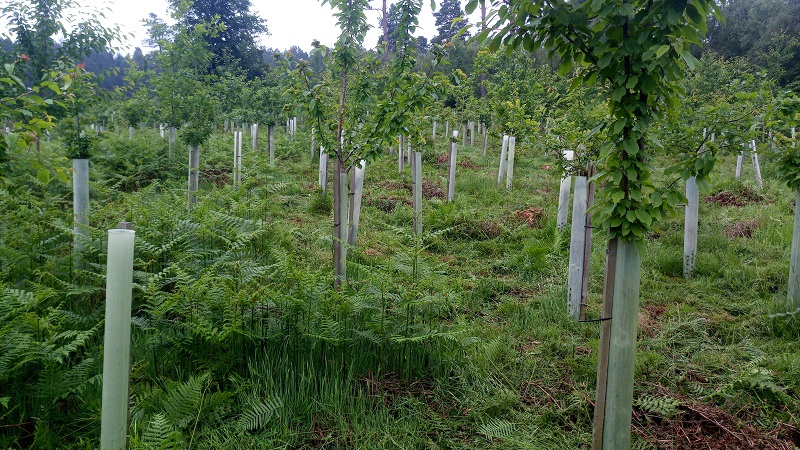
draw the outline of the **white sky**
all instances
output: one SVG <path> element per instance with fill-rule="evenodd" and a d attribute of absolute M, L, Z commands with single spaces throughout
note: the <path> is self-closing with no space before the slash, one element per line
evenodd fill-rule
<path fill-rule="evenodd" d="M 283 50 L 295 45 L 306 51 L 310 51 L 312 39 L 317 39 L 325 45 L 332 45 L 339 33 L 329 5 L 322 6 L 319 0 L 251 0 L 252 11 L 266 19 L 270 36 L 261 36 L 260 43 L 267 47 Z M 136 47 L 146 48 L 142 41 L 147 37 L 147 32 L 141 21 L 152 12 L 168 21 L 167 0 L 77 0 L 83 5 L 100 9 L 105 7 L 106 25 L 119 24 L 124 34 L 133 33 L 135 37 L 129 38 L 123 53 L 131 52 Z M 435 21 L 430 8 L 430 2 L 425 0 L 420 17 L 420 23 L 416 34 L 431 38 L 436 35 Z M 379 11 L 369 12 L 369 21 L 373 28 L 368 35 L 365 44 L 368 48 L 374 47 L 380 35 Z M 381 7 L 381 0 L 371 0 L 376 9 Z M 474 25 L 478 20 L 478 16 L 470 20 Z"/>

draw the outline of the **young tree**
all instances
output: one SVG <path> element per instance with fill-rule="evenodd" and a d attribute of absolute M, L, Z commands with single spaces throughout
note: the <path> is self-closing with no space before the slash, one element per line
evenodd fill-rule
<path fill-rule="evenodd" d="M 413 73 L 416 49 L 416 41 L 411 35 L 416 29 L 421 0 L 400 0 L 397 5 L 399 13 L 396 54 L 387 73 L 381 70 L 384 65 L 362 50 L 362 45 L 368 27 L 365 12 L 369 6 L 367 0 L 323 0 L 323 4 L 329 4 L 336 9 L 337 22 L 342 32 L 331 53 L 334 70 L 328 73 L 333 75 L 312 82 L 307 61 L 300 61 L 295 70 L 290 71 L 290 93 L 302 106 L 314 126 L 316 140 L 333 159 L 334 215 L 333 237 L 334 285 L 338 288 L 346 278 L 346 241 L 347 215 L 344 210 L 347 185 L 347 175 L 353 167 L 380 154 L 384 143 L 393 139 L 399 134 L 411 134 L 409 124 L 413 122 L 422 123 L 419 116 L 434 99 L 436 92 L 426 74 Z M 315 42 L 315 52 L 327 50 Z M 284 60 L 285 67 L 289 70 L 289 62 Z"/>
<path fill-rule="evenodd" d="M 77 61 L 95 51 L 101 51 L 120 38 L 119 27 L 106 27 L 100 21 L 102 14 L 95 9 L 86 7 L 75 0 L 15 0 L 7 3 L 2 10 L 8 29 L 15 37 L 16 51 L 31 58 L 26 68 L 26 78 L 29 83 L 34 83 L 42 79 L 46 71 L 53 67 L 56 60 L 63 59 Z M 74 10 L 78 13 L 65 14 L 67 10 Z"/>
<path fill-rule="evenodd" d="M 604 183 L 599 208 L 600 222 L 609 235 L 605 294 L 603 311 L 593 443 L 595 449 L 620 449 L 629 448 L 640 275 L 640 249 L 643 245 L 645 233 L 655 221 L 676 208 L 682 195 L 673 191 L 665 199 L 664 190 L 655 188 L 651 179 L 649 143 L 655 143 L 649 133 L 650 126 L 678 103 L 682 89 L 681 81 L 686 70 L 698 64 L 690 51 L 691 45 L 701 45 L 707 29 L 706 17 L 710 14 L 720 15 L 718 5 L 710 0 L 679 2 L 668 0 L 598 0 L 576 3 L 559 0 L 509 0 L 498 9 L 497 20 L 482 36 L 490 36 L 492 48 L 524 46 L 530 52 L 543 45 L 553 58 L 558 56 L 562 61 L 559 72 L 566 75 L 575 64 L 578 72 L 576 83 L 607 85 L 607 99 L 610 116 L 607 126 L 609 141 L 601 148 L 599 180 Z M 692 160 L 691 172 L 697 172 L 698 180 L 706 177 L 710 168 L 705 165 L 696 170 Z M 483 0 L 470 0 L 466 11 L 472 12 Z"/>

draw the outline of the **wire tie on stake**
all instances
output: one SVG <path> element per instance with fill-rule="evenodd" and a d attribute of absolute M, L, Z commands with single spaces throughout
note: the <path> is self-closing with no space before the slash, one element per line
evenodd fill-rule
<path fill-rule="evenodd" d="M 590 319 L 584 320 L 580 320 L 577 322 L 582 323 L 586 323 L 601 322 L 613 319 L 610 317 L 606 317 L 608 318 Z"/>

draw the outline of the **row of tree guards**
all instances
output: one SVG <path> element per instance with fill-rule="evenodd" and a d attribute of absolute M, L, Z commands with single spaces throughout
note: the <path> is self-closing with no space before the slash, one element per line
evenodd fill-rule
<path fill-rule="evenodd" d="M 134 233 L 129 223 L 120 223 L 120 229 L 108 230 L 108 266 L 104 358 L 103 408 L 102 413 L 101 448 L 124 448 L 127 436 L 131 295 Z M 625 283 L 626 279 L 638 279 L 639 255 L 634 246 L 621 242 L 609 246 L 607 257 L 616 257 L 615 269 L 605 278 L 605 290 L 613 289 L 622 294 L 603 304 L 600 321 L 604 329 L 600 344 L 612 349 L 614 356 L 601 362 L 598 374 L 598 386 L 603 385 L 607 393 L 598 400 L 595 412 L 611 410 L 632 401 L 629 387 L 633 382 L 633 373 L 624 369 L 635 356 L 635 340 L 619 338 L 626 333 L 636 333 L 638 308 L 615 308 L 615 304 L 638 303 L 638 283 Z M 593 167 L 590 163 L 585 170 L 575 176 L 573 199 L 567 296 L 567 312 L 575 321 L 585 321 L 588 289 L 588 267 L 591 250 L 591 209 L 594 199 Z M 343 256 L 339 261 L 339 273 L 346 273 L 346 254 L 348 249 L 355 246 L 358 233 L 366 162 L 361 160 L 348 172 L 338 173 L 341 182 L 340 215 L 348 223 L 338 228 Z M 75 252 L 79 254 L 87 237 L 89 194 L 89 165 L 87 159 L 74 159 L 73 164 L 73 184 Z M 686 204 L 684 247 L 684 276 L 691 276 L 695 264 L 699 197 L 696 180 L 692 177 L 686 181 Z M 410 144 L 400 135 L 398 150 L 400 164 L 411 164 L 414 231 L 418 235 L 422 235 L 422 151 L 413 151 Z M 793 237 L 791 251 L 788 303 L 790 312 L 800 310 L 800 189 L 796 194 Z M 506 176 L 506 187 L 511 189 L 515 137 L 503 135 L 498 183 Z M 572 176 L 565 172 L 560 183 L 557 225 L 560 230 L 566 228 Z M 459 130 L 453 130 L 449 149 L 447 199 L 453 202 L 455 191 L 455 176 Z M 189 146 L 189 182 L 190 202 L 196 201 L 200 148 Z M 234 183 L 241 184 L 241 147 L 243 132 L 237 129 L 234 133 Z M 328 182 L 328 155 L 321 146 L 319 152 L 319 185 L 324 191 Z M 757 181 L 759 172 L 755 141 L 750 141 L 750 150 Z M 253 149 L 257 148 L 257 123 L 246 128 L 251 132 Z M 604 422 L 631 420 L 614 413 L 604 418 Z M 575 159 L 575 153 L 565 149 L 562 156 L 567 162 Z M 738 176 L 742 157 L 740 153 L 737 163 Z M 272 143 L 274 126 L 269 126 Z M 615 321 L 604 320 L 613 316 Z M 614 333 L 612 327 L 620 328 Z"/>

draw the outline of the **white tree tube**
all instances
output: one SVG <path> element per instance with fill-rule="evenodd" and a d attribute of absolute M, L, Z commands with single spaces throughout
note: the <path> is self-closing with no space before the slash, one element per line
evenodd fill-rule
<path fill-rule="evenodd" d="M 482 156 L 486 156 L 488 143 L 488 136 L 485 131 L 485 127 L 484 130 L 483 137 Z"/>
<path fill-rule="evenodd" d="M 573 200 L 572 221 L 568 273 L 568 288 L 567 292 L 568 312 L 569 316 L 575 321 L 579 321 L 581 297 L 583 280 L 585 238 L 585 225 L 587 205 L 587 176 L 576 176 Z"/>
<path fill-rule="evenodd" d="M 275 126 L 276 125 L 272 124 L 268 126 L 268 140 L 269 164 L 274 167 L 275 164 L 275 151 L 274 134 Z"/>
<path fill-rule="evenodd" d="M 129 126 L 128 132 L 129 136 L 129 140 L 132 140 L 133 138 L 134 128 L 133 126 Z"/>
<path fill-rule="evenodd" d="M 511 191 L 513 184 L 513 176 L 515 157 L 515 136 L 510 136 L 508 146 L 508 156 L 506 184 L 506 189 Z"/>
<path fill-rule="evenodd" d="M 348 176 L 347 172 L 340 172 L 338 173 L 340 185 L 339 196 L 340 217 L 342 222 L 339 228 L 339 236 L 341 251 L 341 258 L 339 261 L 339 272 L 342 276 L 342 278 L 346 279 L 346 266 L 348 235 L 348 229 L 347 222 L 349 206 L 348 201 L 349 194 L 348 191 Z"/>
<path fill-rule="evenodd" d="M 310 142 L 310 157 L 312 162 L 317 156 L 317 147 L 315 139 L 315 128 L 312 127 L 311 131 Z"/>
<path fill-rule="evenodd" d="M 328 180 L 328 155 L 325 151 L 324 147 L 320 146 L 319 160 L 318 183 L 323 192 L 325 192 L 327 188 Z"/>
<path fill-rule="evenodd" d="M 626 449 L 630 448 L 633 395 L 638 318 L 639 289 L 641 277 L 641 260 L 634 241 L 623 241 L 617 238 L 615 263 L 614 264 L 613 297 L 610 314 L 602 318 L 610 323 L 606 371 L 607 375 L 598 377 L 598 385 L 605 379 L 605 385 L 602 389 L 598 388 L 598 394 L 605 392 L 602 401 L 595 402 L 603 412 L 602 435 L 602 449 Z"/>
<path fill-rule="evenodd" d="M 199 147 L 195 146 L 189 146 L 189 170 L 188 179 L 189 201 L 190 205 L 196 203 L 198 187 L 199 185 L 199 160 L 200 158 Z"/>
<path fill-rule="evenodd" d="M 507 153 L 509 137 L 508 135 L 504 135 L 502 141 L 500 160 L 497 182 L 499 186 L 501 184 L 506 172 L 507 158 Z"/>
<path fill-rule="evenodd" d="M 743 164 L 743 150 L 738 154 L 737 159 L 735 174 L 735 178 L 738 179 L 741 177 Z M 746 144 L 742 143 L 742 147 L 746 147 Z"/>
<path fill-rule="evenodd" d="M 108 234 L 107 274 L 105 318 L 105 330 L 103 348 L 103 370 L 100 449 L 105 450 L 121 450 L 127 447 L 129 392 L 130 346 L 134 243 L 135 231 L 128 229 L 112 229 Z"/>
<path fill-rule="evenodd" d="M 446 126 L 445 135 L 446 137 L 449 136 L 450 132 L 449 134 L 449 121 L 446 121 Z"/>
<path fill-rule="evenodd" d="M 351 187 L 350 212 L 350 220 L 348 236 L 348 245 L 354 247 L 356 243 L 359 227 L 363 189 L 366 160 L 359 160 L 360 166 L 356 165 L 353 168 Z"/>
<path fill-rule="evenodd" d="M 457 163 L 457 142 L 451 142 L 449 160 L 448 176 L 447 193 L 447 201 L 451 203 L 454 199 L 455 187 L 455 182 Z M 458 137 L 458 130 L 453 131 L 453 137 L 456 138 Z"/>
<path fill-rule="evenodd" d="M 404 171 L 405 164 L 405 160 L 404 137 L 399 135 L 398 158 L 398 172 L 401 173 Z"/>
<path fill-rule="evenodd" d="M 73 217 L 74 249 L 77 254 L 82 251 L 88 232 L 87 228 L 89 224 L 88 218 L 89 196 L 89 159 L 72 159 L 73 175 Z"/>
<path fill-rule="evenodd" d="M 690 278 L 694 272 L 697 249 L 697 239 L 699 216 L 699 193 L 696 182 L 696 177 L 691 177 L 686 182 L 686 195 L 687 201 L 685 213 L 684 248 L 683 274 L 685 278 Z"/>
<path fill-rule="evenodd" d="M 474 147 L 475 143 L 475 123 L 476 122 L 473 121 L 469 122 L 470 134 L 470 146 Z"/>
<path fill-rule="evenodd" d="M 569 173 L 565 172 L 560 184 L 558 209 L 557 216 L 557 228 L 562 229 L 566 227 L 568 221 L 569 201 L 572 177 Z M 565 159 L 571 162 L 574 158 L 574 151 L 570 150 L 563 150 L 562 152 Z"/>
<path fill-rule="evenodd" d="M 791 312 L 800 309 L 800 188 L 796 192 L 793 233 L 792 240 L 790 260 L 790 267 L 788 291 L 788 299 L 787 312 Z M 795 128 L 792 128 L 791 133 L 793 149 L 797 144 L 796 139 Z"/>
<path fill-rule="evenodd" d="M 755 140 L 751 140 L 750 144 L 751 152 L 751 158 L 754 170 L 755 180 L 759 187 L 759 189 L 763 189 L 763 180 L 761 174 L 760 167 Z"/>
<path fill-rule="evenodd" d="M 169 136 L 168 140 L 169 150 L 168 149 L 169 160 L 172 161 L 174 160 L 174 150 L 176 138 L 176 129 L 170 125 L 169 130 Z"/>
<path fill-rule="evenodd" d="M 415 231 L 418 236 L 422 235 L 422 225 L 423 227 L 422 217 L 422 153 L 418 151 L 414 152 L 413 169 L 414 174 L 413 187 L 414 190 L 413 195 L 414 221 L 414 227 Z"/>
<path fill-rule="evenodd" d="M 255 123 L 251 125 L 251 131 L 252 149 L 257 151 L 258 147 L 258 125 L 259 124 Z"/>
<path fill-rule="evenodd" d="M 435 140 L 436 138 L 437 125 L 437 121 L 433 120 L 432 138 Z"/>
<path fill-rule="evenodd" d="M 789 281 L 788 290 L 788 300 L 787 311 L 790 312 L 800 309 L 800 188 L 796 193 L 793 233 L 791 248 Z"/>

